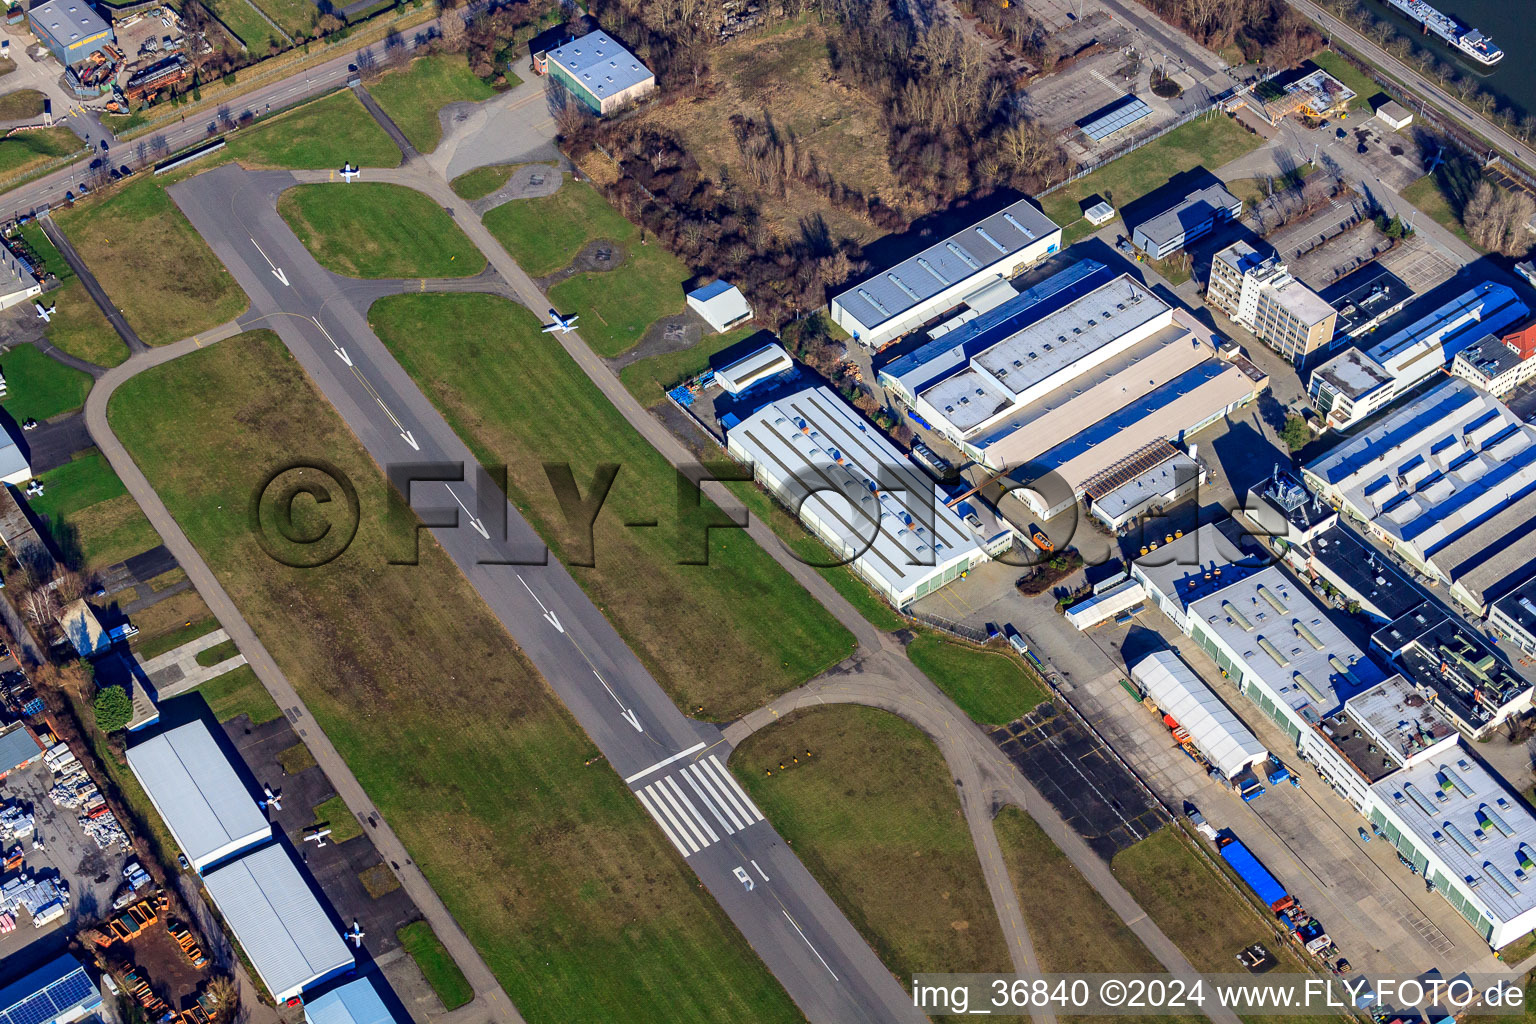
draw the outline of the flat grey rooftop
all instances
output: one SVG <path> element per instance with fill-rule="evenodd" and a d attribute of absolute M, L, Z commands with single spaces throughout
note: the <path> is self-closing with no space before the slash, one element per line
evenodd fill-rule
<path fill-rule="evenodd" d="M 654 77 L 651 71 L 632 54 L 604 31 L 598 30 L 548 52 L 548 58 L 558 64 L 600 100 L 619 93 Z"/>
<path fill-rule="evenodd" d="M 1355 400 L 1393 382 L 1393 376 L 1362 350 L 1351 348 L 1318 367 L 1313 373 L 1329 384 L 1338 393 Z"/>

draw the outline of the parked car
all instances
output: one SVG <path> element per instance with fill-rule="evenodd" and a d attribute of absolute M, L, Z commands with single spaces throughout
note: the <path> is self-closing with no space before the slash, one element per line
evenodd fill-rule
<path fill-rule="evenodd" d="M 1371 842 L 1371 834 L 1363 827 L 1358 827 L 1357 832 L 1362 842 L 1367 843 Z"/>
<path fill-rule="evenodd" d="M 1335 130 L 1336 138 L 1342 140 L 1348 137 L 1347 131 L 1344 128 L 1340 127 Z"/>
<path fill-rule="evenodd" d="M 186 853 L 178 853 L 178 863 L 183 870 L 187 870 L 190 869 L 190 864 L 185 854 Z"/>

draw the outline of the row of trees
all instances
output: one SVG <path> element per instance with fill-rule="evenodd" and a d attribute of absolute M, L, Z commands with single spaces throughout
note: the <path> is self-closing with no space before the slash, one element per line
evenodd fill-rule
<path fill-rule="evenodd" d="M 1536 202 L 1525 192 L 1500 189 L 1485 180 L 1480 182 L 1462 211 L 1462 224 L 1474 242 L 1483 248 L 1513 258 L 1523 257 L 1531 248 L 1530 220 L 1536 215 Z"/>
<path fill-rule="evenodd" d="M 1139 0 L 1163 20 L 1182 29 L 1206 47 L 1215 50 L 1237 45 L 1244 58 L 1278 66 L 1289 66 L 1307 58 L 1322 46 L 1322 38 L 1308 20 L 1282 0 Z"/>

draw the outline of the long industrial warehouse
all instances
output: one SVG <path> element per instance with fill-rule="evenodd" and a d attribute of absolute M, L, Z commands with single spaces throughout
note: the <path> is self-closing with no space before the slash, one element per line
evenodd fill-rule
<path fill-rule="evenodd" d="M 200 872 L 271 837 L 270 824 L 203 722 L 195 721 L 140 742 L 127 750 L 128 763 L 191 865 Z"/>

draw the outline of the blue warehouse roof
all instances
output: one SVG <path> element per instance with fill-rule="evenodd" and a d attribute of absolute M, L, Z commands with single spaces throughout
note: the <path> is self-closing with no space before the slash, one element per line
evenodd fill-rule
<path fill-rule="evenodd" d="M 361 977 L 344 984 L 305 1004 L 305 1016 L 308 1024 L 398 1024 L 369 978 Z"/>
<path fill-rule="evenodd" d="M 101 1005 L 100 994 L 80 963 L 69 955 L 63 955 L 0 988 L 0 1024 L 47 1024 L 80 1008 L 88 1008 Z"/>

